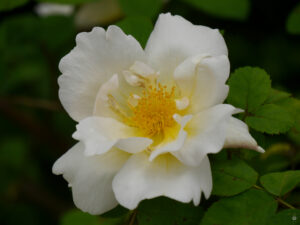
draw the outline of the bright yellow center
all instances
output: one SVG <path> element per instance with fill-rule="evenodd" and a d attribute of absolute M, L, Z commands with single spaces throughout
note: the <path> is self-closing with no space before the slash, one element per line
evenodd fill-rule
<path fill-rule="evenodd" d="M 147 135 L 151 137 L 164 131 L 165 128 L 173 126 L 175 122 L 172 116 L 177 112 L 174 96 L 175 86 L 169 92 L 166 86 L 163 86 L 159 83 L 157 88 L 150 86 L 143 92 L 143 96 L 139 99 L 137 105 L 131 108 L 134 114 L 129 118 L 133 126 L 138 128 Z"/>

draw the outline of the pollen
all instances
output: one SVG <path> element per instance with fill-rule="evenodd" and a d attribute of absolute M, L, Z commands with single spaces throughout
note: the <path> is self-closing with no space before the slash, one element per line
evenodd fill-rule
<path fill-rule="evenodd" d="M 168 90 L 167 86 L 162 86 L 159 82 L 157 87 L 150 86 L 145 89 L 141 98 L 140 98 L 135 106 L 131 106 L 133 113 L 130 119 L 132 126 L 139 128 L 144 134 L 150 137 L 161 133 L 168 127 L 172 127 L 175 123 L 173 116 L 177 111 L 176 107 L 175 96 L 175 87 L 172 87 L 171 90 Z"/>

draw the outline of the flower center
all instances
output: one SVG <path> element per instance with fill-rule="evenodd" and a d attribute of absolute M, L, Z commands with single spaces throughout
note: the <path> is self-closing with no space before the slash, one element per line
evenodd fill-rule
<path fill-rule="evenodd" d="M 163 86 L 158 82 L 158 87 L 148 86 L 143 92 L 143 96 L 140 98 L 135 106 L 130 106 L 134 114 L 129 118 L 133 126 L 142 130 L 146 135 L 151 137 L 164 131 L 165 128 L 173 126 L 175 122 L 172 116 L 177 112 L 174 94 L 175 90 L 175 86 L 169 91 L 167 90 L 167 86 Z"/>

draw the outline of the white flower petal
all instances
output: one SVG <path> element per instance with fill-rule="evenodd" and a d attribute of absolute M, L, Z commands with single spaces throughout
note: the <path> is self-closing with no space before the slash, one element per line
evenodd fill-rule
<path fill-rule="evenodd" d="M 229 88 L 225 83 L 228 78 L 230 70 L 230 64 L 227 56 L 223 55 L 213 57 L 205 55 L 196 55 L 198 56 L 193 56 L 187 59 L 177 67 L 174 73 L 174 77 L 177 84 L 180 90 L 181 95 L 185 97 L 189 97 L 190 101 L 190 113 L 196 113 L 203 109 L 210 107 L 214 105 L 223 103 L 227 96 Z"/>
<path fill-rule="evenodd" d="M 222 55 L 227 55 L 227 48 L 223 37 L 217 29 L 212 29 L 206 26 L 194 25 L 180 16 L 173 16 L 168 13 L 166 14 L 161 14 L 159 17 L 147 43 L 145 50 L 149 58 L 151 65 L 156 69 L 160 71 L 162 76 L 171 76 L 174 70 L 182 61 L 191 56 L 206 53 L 213 56 Z"/>
<path fill-rule="evenodd" d="M 145 87 L 148 82 L 148 84 L 152 84 L 154 83 L 157 76 L 157 75 L 153 69 L 143 62 L 137 61 L 129 68 L 129 71 L 123 71 L 123 73 L 124 77 L 128 84 L 135 87 Z"/>
<path fill-rule="evenodd" d="M 136 208 L 139 202 L 145 199 L 149 199 L 161 196 L 166 196 L 179 201 L 187 203 L 193 200 L 194 204 L 199 205 L 202 190 L 204 193 L 206 198 L 208 198 L 211 192 L 212 186 L 212 180 L 209 161 L 207 157 L 204 158 L 201 164 L 197 167 L 187 167 L 170 155 L 163 155 L 150 162 L 149 162 L 147 153 L 137 153 L 139 154 L 132 155 L 121 170 L 115 177 L 113 181 L 113 190 L 118 201 L 121 205 L 127 208 L 132 209 Z"/>
<path fill-rule="evenodd" d="M 234 112 L 235 108 L 233 106 L 225 104 L 221 104 L 210 108 L 195 115 L 192 119 L 187 125 L 185 129 L 188 133 L 188 137 L 185 142 L 182 148 L 178 151 L 173 152 L 171 153 L 175 156 L 186 165 L 193 166 L 198 166 L 201 162 L 204 157 L 209 153 L 217 153 L 223 148 L 227 132 L 228 121 L 231 116 Z"/>
<path fill-rule="evenodd" d="M 187 115 L 183 117 L 175 113 L 174 118 L 176 121 L 180 126 L 180 128 L 177 136 L 176 136 L 174 141 L 166 142 L 168 143 L 163 143 L 157 146 L 155 150 L 151 152 L 149 159 L 151 161 L 152 161 L 158 156 L 165 153 L 170 152 L 179 151 L 177 150 L 181 149 L 185 141 L 187 136 L 187 132 L 183 130 L 185 129 L 184 128 L 188 122 L 192 119 L 192 115 Z"/>
<path fill-rule="evenodd" d="M 136 74 L 141 75 L 141 76 L 146 78 L 150 76 L 155 74 L 155 71 L 150 67 L 146 64 L 142 62 L 138 61 L 136 61 L 130 68 L 131 71 Z"/>
<path fill-rule="evenodd" d="M 60 88 L 59 91 L 59 96 L 63 105 L 66 110 L 74 120 L 79 121 L 84 118 L 92 115 L 97 94 L 101 85 L 105 83 L 114 74 L 120 74 L 124 69 L 128 69 L 136 60 L 143 61 L 144 57 L 145 57 L 144 52 L 139 43 L 131 36 L 125 35 L 121 29 L 116 26 L 109 26 L 106 33 L 104 29 L 98 27 L 94 28 L 91 32 L 78 34 L 76 38 L 76 47 L 60 61 L 59 68 L 62 73 L 58 80 Z"/>
<path fill-rule="evenodd" d="M 224 148 L 245 148 L 255 150 L 261 153 L 262 153 L 266 152 L 259 146 L 258 145 L 254 138 L 253 138 L 249 132 L 248 127 L 244 122 L 233 117 L 231 117 L 228 122 L 228 125 L 226 134 L 227 134 L 225 142 Z"/>
<path fill-rule="evenodd" d="M 81 123 L 76 126 L 77 130 L 73 135 L 73 138 L 83 142 L 85 146 L 85 155 L 89 156 L 97 154 L 102 154 L 110 150 L 114 146 L 128 152 L 133 153 L 139 152 L 145 149 L 151 144 L 152 144 L 152 140 L 148 138 L 138 137 L 134 137 L 134 132 L 133 128 L 129 127 L 122 123 L 112 118 L 104 117 L 89 117 L 79 122 Z"/>
<path fill-rule="evenodd" d="M 113 94 L 114 92 L 118 90 L 119 86 L 118 74 L 114 74 L 110 79 L 101 86 L 97 94 L 95 102 L 93 111 L 93 115 L 98 116 L 102 116 L 115 117 L 115 115 L 110 108 L 109 98 L 108 96 Z"/>
<path fill-rule="evenodd" d="M 100 156 L 86 157 L 84 154 L 84 144 L 78 143 L 56 161 L 53 167 L 53 173 L 58 175 L 62 174 L 69 183 L 72 188 L 73 199 L 76 206 L 83 211 L 92 214 L 101 214 L 110 210 L 115 207 L 118 203 L 115 198 L 112 188 L 112 182 L 113 178 L 129 157 L 129 154 L 118 150 L 113 150 L 105 154 Z"/>
<path fill-rule="evenodd" d="M 151 139 L 142 137 L 128 137 L 130 138 L 122 139 L 118 140 L 118 141 L 115 146 L 116 147 L 130 153 L 134 153 L 133 154 L 141 151 L 144 150 L 154 142 Z"/>

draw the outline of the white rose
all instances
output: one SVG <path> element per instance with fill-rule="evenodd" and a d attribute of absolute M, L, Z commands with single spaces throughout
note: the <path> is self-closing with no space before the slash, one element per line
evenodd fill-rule
<path fill-rule="evenodd" d="M 202 191 L 207 199 L 212 191 L 212 179 L 209 160 L 206 154 L 219 152 L 224 147 L 243 147 L 263 152 L 249 133 L 247 125 L 231 115 L 242 111 L 228 104 L 222 104 L 227 96 L 229 88 L 225 83 L 228 78 L 230 69 L 226 45 L 222 36 L 217 29 L 194 25 L 179 16 L 173 16 L 169 14 L 161 14 L 144 50 L 132 36 L 125 35 L 117 26 L 109 26 L 107 31 L 98 27 L 87 33 L 80 33 L 76 39 L 76 47 L 61 60 L 59 67 L 62 73 L 59 79 L 59 96 L 63 105 L 72 118 L 78 122 L 77 131 L 72 135 L 79 142 L 60 158 L 53 166 L 53 172 L 64 176 L 72 190 L 74 202 L 79 209 L 92 214 L 101 214 L 113 208 L 118 204 L 130 209 L 135 209 L 141 200 L 164 196 L 183 202 L 193 201 L 195 205 L 199 204 Z"/>

